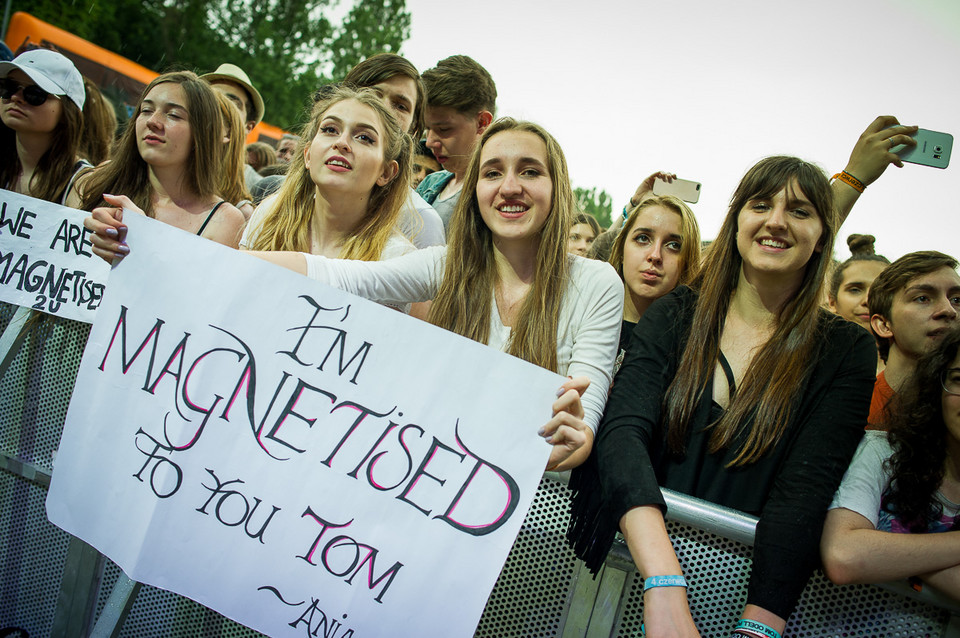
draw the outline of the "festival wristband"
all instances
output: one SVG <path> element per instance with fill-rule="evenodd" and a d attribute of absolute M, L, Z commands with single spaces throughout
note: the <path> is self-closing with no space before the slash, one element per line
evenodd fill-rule
<path fill-rule="evenodd" d="M 863 182 L 846 171 L 843 171 L 834 175 L 832 179 L 838 179 L 850 186 L 862 194 L 866 188 Z"/>
<path fill-rule="evenodd" d="M 741 619 L 735 627 L 734 634 L 751 638 L 781 638 L 781 635 L 774 629 L 760 622 L 746 619 Z"/>
<path fill-rule="evenodd" d="M 645 592 L 651 588 L 672 586 L 687 587 L 687 582 L 682 575 L 666 575 L 662 576 L 654 576 L 645 579 L 643 591 Z"/>

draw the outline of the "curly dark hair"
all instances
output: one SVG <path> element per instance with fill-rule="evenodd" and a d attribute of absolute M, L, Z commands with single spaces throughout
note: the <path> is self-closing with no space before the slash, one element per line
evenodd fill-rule
<path fill-rule="evenodd" d="M 882 503 L 882 510 L 894 513 L 911 532 L 926 532 L 930 524 L 942 517 L 942 504 L 934 497 L 944 477 L 947 431 L 942 412 L 942 376 L 955 360 L 960 346 L 960 324 L 945 334 L 939 346 L 919 360 L 915 371 L 907 385 L 895 398 L 891 411 L 889 439 L 894 453 L 886 463 L 891 472 L 891 486 Z M 959 527 L 955 520 L 954 528 Z"/>

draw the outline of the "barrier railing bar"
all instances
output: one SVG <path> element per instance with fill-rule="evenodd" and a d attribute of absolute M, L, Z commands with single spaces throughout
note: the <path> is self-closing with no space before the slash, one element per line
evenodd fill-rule
<path fill-rule="evenodd" d="M 667 519 L 704 530 L 747 545 L 753 545 L 756 530 L 757 518 L 739 511 L 724 507 L 687 495 L 665 489 L 661 490 L 667 505 Z"/>
<path fill-rule="evenodd" d="M 31 463 L 22 460 L 5 451 L 0 451 L 0 469 L 5 470 L 15 475 L 45 488 L 49 488 L 51 476 L 51 473 L 47 470 Z"/>
<path fill-rule="evenodd" d="M 1 377 L 10 364 L 19 349 L 27 334 L 22 329 L 28 319 L 29 319 L 31 310 L 22 306 L 18 306 L 13 317 L 10 320 L 4 332 L 0 337 L 0 375 Z"/>
<path fill-rule="evenodd" d="M 727 538 L 749 546 L 753 546 L 757 518 L 747 514 L 666 489 L 661 489 L 667 505 L 667 519 Z M 931 587 L 925 587 L 919 592 L 912 588 L 906 580 L 873 584 L 883 589 L 945 609 L 955 616 L 960 614 L 960 603 Z M 631 573 L 635 568 L 627 546 L 623 541 L 618 539 L 614 544 L 605 564 Z"/>
<path fill-rule="evenodd" d="M 114 586 L 108 599 L 91 633 L 89 638 L 115 638 L 119 636 L 127 616 L 135 601 L 142 583 L 134 581 L 121 571 L 118 579 Z"/>
<path fill-rule="evenodd" d="M 51 636 L 58 638 L 84 638 L 95 612 L 95 606 L 100 586 L 100 577 L 103 567 L 102 554 L 88 544 L 76 537 L 70 537 L 68 551 L 64 566 L 51 632 Z"/>

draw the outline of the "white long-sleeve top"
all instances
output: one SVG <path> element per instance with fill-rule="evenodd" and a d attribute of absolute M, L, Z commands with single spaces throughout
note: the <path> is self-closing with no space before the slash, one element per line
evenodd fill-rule
<path fill-rule="evenodd" d="M 585 423 L 595 432 L 601 417 L 611 382 L 618 347 L 624 296 L 623 283 L 610 265 L 604 262 L 571 256 L 570 276 L 562 301 L 558 325 L 557 344 L 558 372 L 562 375 L 589 377 L 591 383 L 582 398 Z M 321 256 L 305 254 L 308 276 L 337 288 L 380 303 L 401 304 L 433 300 L 442 280 L 447 252 L 446 248 L 438 246 L 417 251 L 397 258 L 379 262 L 366 262 L 328 259 Z M 509 345 L 511 329 L 503 324 L 496 310 L 491 315 L 489 346 L 505 351 Z"/>

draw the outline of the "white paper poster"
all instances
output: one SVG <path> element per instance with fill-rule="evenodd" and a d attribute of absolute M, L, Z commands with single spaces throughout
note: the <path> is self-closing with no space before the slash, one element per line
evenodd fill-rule
<path fill-rule="evenodd" d="M 111 267 L 92 253 L 89 232 L 83 228 L 83 220 L 87 213 L 5 190 L 0 189 L 0 301 L 35 309 L 54 315 L 91 323 L 103 296 L 104 286 Z"/>
<path fill-rule="evenodd" d="M 55 466 L 47 504 L 49 520 L 110 556 L 135 580 L 178 592 L 270 636 L 471 636 L 540 480 L 551 447 L 536 432 L 549 419 L 560 376 L 388 309 L 151 220 L 127 214 L 131 252 L 113 271 L 83 358 Z"/>

